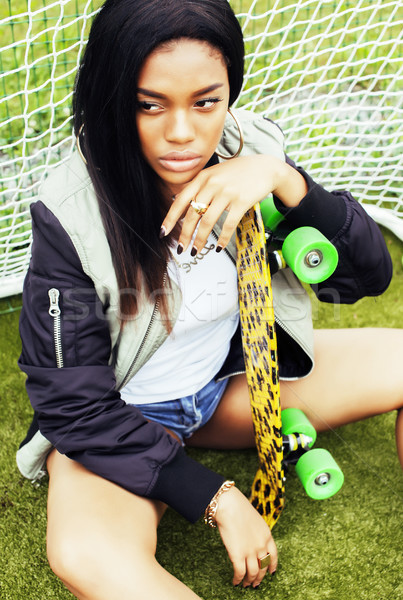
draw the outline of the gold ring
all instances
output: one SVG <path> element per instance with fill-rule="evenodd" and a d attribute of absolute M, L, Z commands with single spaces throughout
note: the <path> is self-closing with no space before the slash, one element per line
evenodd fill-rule
<path fill-rule="evenodd" d="M 271 558 L 271 554 L 269 553 L 267 553 L 264 557 L 260 558 L 258 558 L 258 561 L 259 569 L 263 569 L 270 566 Z"/>
<path fill-rule="evenodd" d="M 190 205 L 201 217 L 207 210 L 208 208 L 208 205 L 198 202 L 194 201 L 196 200 L 191 200 Z"/>

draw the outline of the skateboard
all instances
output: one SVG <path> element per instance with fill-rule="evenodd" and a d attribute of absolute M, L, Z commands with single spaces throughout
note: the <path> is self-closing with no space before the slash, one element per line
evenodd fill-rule
<path fill-rule="evenodd" d="M 253 482 L 250 500 L 271 528 L 277 522 L 284 506 L 285 468 L 294 463 L 305 488 L 311 497 L 319 496 L 328 497 L 340 489 L 342 482 L 342 473 L 326 451 L 310 449 L 317 437 L 308 425 L 309 421 L 294 413 L 287 414 L 283 424 L 280 408 L 277 345 L 270 270 L 266 265 L 266 234 L 259 203 L 244 214 L 237 228 L 236 236 L 239 303 L 243 350 L 252 412 L 256 445 L 259 461 L 259 467 Z"/>
<path fill-rule="evenodd" d="M 238 225 L 236 235 L 239 304 L 243 351 L 254 427 L 255 440 L 259 461 L 259 467 L 254 479 L 250 499 L 253 505 L 271 527 L 277 522 L 284 505 L 284 487 L 283 448 L 279 394 L 277 347 L 270 271 L 266 265 L 266 243 L 265 232 L 259 206 L 257 203 L 243 217 Z"/>

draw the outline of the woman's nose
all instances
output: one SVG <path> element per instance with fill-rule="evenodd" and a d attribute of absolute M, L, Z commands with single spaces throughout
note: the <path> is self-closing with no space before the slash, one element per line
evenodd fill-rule
<path fill-rule="evenodd" d="M 177 111 L 169 117 L 168 124 L 166 128 L 166 139 L 171 142 L 182 143 L 188 142 L 193 140 L 195 136 L 195 130 L 190 115 L 185 111 Z"/>

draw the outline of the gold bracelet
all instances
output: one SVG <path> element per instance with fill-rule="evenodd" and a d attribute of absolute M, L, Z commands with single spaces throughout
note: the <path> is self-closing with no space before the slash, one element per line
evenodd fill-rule
<path fill-rule="evenodd" d="M 227 480 L 221 486 L 213 497 L 206 509 L 204 517 L 204 522 L 208 525 L 213 528 L 217 528 L 216 517 L 216 513 L 218 506 L 218 499 L 222 493 L 228 490 L 235 485 L 235 482 Z"/>

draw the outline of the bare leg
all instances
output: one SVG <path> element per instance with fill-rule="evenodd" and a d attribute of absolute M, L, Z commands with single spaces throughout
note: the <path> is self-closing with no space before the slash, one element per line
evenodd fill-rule
<path fill-rule="evenodd" d="M 403 330 L 387 329 L 371 329 L 321 330 L 315 331 L 315 352 L 317 364 L 313 374 L 305 379 L 294 382 L 283 382 L 282 391 L 282 400 L 284 407 L 293 406 L 302 408 L 318 431 L 324 430 L 379 414 L 400 409 L 403 405 L 403 371 L 401 367 L 401 358 L 403 354 Z"/>
<path fill-rule="evenodd" d="M 316 364 L 312 373 L 304 379 L 281 382 L 281 408 L 294 407 L 302 409 L 319 432 L 354 421 L 398 409 L 403 406 L 403 370 L 401 364 L 403 353 L 403 330 L 385 329 L 347 329 L 343 330 L 319 330 L 315 332 L 315 348 Z M 253 433 L 246 379 L 245 375 L 238 375 L 231 381 L 221 402 L 211 420 L 188 440 L 188 445 L 221 448 L 241 448 L 253 445 Z M 397 424 L 397 445 L 400 459 L 403 466 L 403 418 L 400 412 Z"/>
<path fill-rule="evenodd" d="M 47 540 L 49 561 L 52 568 L 74 595 L 81 600 L 201 600 L 198 596 L 159 565 L 155 558 L 157 527 L 166 505 L 134 495 L 90 472 L 77 463 L 53 451 L 48 460 L 48 468 L 50 477 L 48 503 L 48 529 Z"/>

